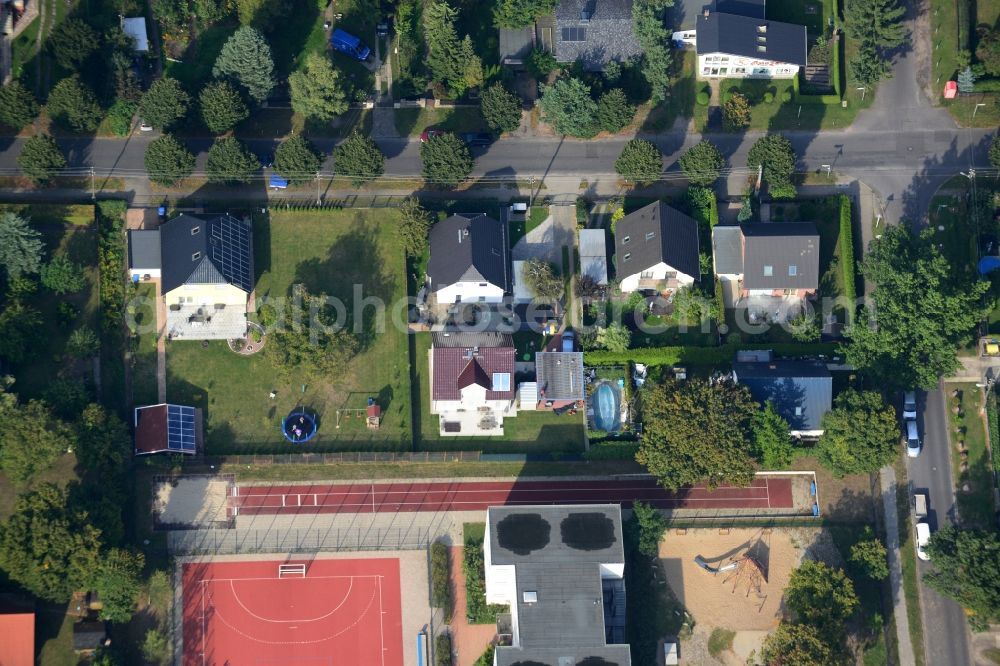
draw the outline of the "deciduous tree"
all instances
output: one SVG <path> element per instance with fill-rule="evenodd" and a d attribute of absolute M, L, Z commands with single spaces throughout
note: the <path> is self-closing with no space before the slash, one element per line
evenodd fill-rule
<path fill-rule="evenodd" d="M 85 588 L 100 563 L 100 532 L 89 524 L 88 518 L 71 503 L 67 488 L 45 483 L 17 497 L 13 513 L 0 531 L 0 564 L 9 577 L 40 598 L 55 602 L 67 602 L 74 591 Z"/>
<path fill-rule="evenodd" d="M 536 298 L 549 301 L 557 301 L 563 294 L 563 282 L 553 269 L 552 265 L 540 258 L 531 258 L 524 262 L 522 269 L 522 278 L 526 286 Z"/>
<path fill-rule="evenodd" d="M 532 25 L 536 17 L 553 14 L 558 0 L 500 0 L 494 8 L 494 24 L 499 28 L 518 29 Z"/>
<path fill-rule="evenodd" d="M 235 32 L 224 45 L 212 69 L 213 76 L 230 80 L 245 89 L 251 98 L 259 102 L 265 101 L 274 85 L 274 62 L 270 46 L 261 33 L 253 27 L 245 26 Z"/>
<path fill-rule="evenodd" d="M 269 331 L 269 342 L 265 347 L 264 354 L 276 368 L 286 374 L 293 372 L 301 373 L 308 377 L 316 376 L 333 377 L 340 376 L 348 362 L 356 355 L 360 348 L 358 338 L 345 328 L 344 322 L 337 322 L 337 314 L 325 294 L 310 295 L 303 284 L 293 285 L 292 304 L 285 308 L 283 325 Z"/>
<path fill-rule="evenodd" d="M 680 168 L 688 180 L 692 185 L 711 186 L 718 178 L 725 163 L 725 159 L 717 147 L 707 140 L 703 140 L 687 150 L 679 159 Z"/>
<path fill-rule="evenodd" d="M 206 127 L 213 133 L 222 133 L 231 129 L 250 115 L 246 105 L 238 91 L 228 81 L 216 81 L 208 84 L 203 88 L 199 96 L 199 103 L 202 119 Z"/>
<path fill-rule="evenodd" d="M 859 602 L 851 581 L 842 570 L 833 568 L 819 561 L 805 560 L 798 568 L 793 571 L 785 591 L 785 604 L 800 624 L 807 624 L 817 628 L 820 636 L 831 645 L 840 645 L 844 637 L 844 628 L 847 621 L 859 607 Z"/>
<path fill-rule="evenodd" d="M 777 134 L 768 134 L 755 142 L 748 153 L 747 162 L 748 169 L 755 170 L 763 166 L 763 178 L 774 196 L 774 189 L 791 187 L 791 177 L 795 167 L 796 157 L 790 141 L 781 135 Z"/>
<path fill-rule="evenodd" d="M 143 120 L 151 126 L 158 129 L 167 130 L 186 114 L 190 103 L 190 97 L 177 79 L 165 77 L 155 81 L 142 97 L 139 107 L 139 112 Z"/>
<path fill-rule="evenodd" d="M 629 522 L 635 525 L 638 533 L 636 538 L 639 552 L 649 557 L 657 557 L 659 550 L 659 545 L 668 526 L 668 522 L 661 512 L 651 504 L 635 501 L 632 506 L 633 520 Z"/>
<path fill-rule="evenodd" d="M 100 340 L 92 328 L 82 327 L 73 331 L 67 340 L 66 349 L 66 354 L 73 358 L 80 359 L 87 359 L 97 354 L 100 348 Z"/>
<path fill-rule="evenodd" d="M 663 487 L 673 490 L 698 483 L 707 483 L 711 488 L 723 484 L 746 485 L 752 481 L 755 469 L 753 463 L 754 445 L 751 437 L 753 416 L 758 408 L 746 386 L 724 381 L 712 383 L 694 377 L 683 382 L 669 381 L 645 389 L 640 402 L 644 429 L 636 459 L 648 469 Z"/>
<path fill-rule="evenodd" d="M 46 469 L 61 455 L 72 447 L 72 432 L 63 422 L 55 417 L 45 403 L 35 400 L 21 404 L 16 395 L 5 390 L 0 396 L 0 464 L 10 479 L 19 484 L 26 483 L 42 470 Z M 4 382 L 8 386 L 12 383 L 8 380 Z"/>
<path fill-rule="evenodd" d="M 973 631 L 984 631 L 989 624 L 1000 621 L 1000 534 L 992 531 L 963 530 L 947 527 L 932 535 L 927 551 L 934 566 L 933 570 L 924 575 L 924 581 L 935 590 L 959 603 L 967 611 Z"/>
<path fill-rule="evenodd" d="M 206 165 L 206 173 L 210 181 L 229 184 L 236 183 L 249 183 L 253 175 L 260 167 L 260 163 L 257 157 L 235 138 L 228 137 L 216 140 L 209 150 Z"/>
<path fill-rule="evenodd" d="M 18 130 L 30 123 L 38 116 L 39 106 L 33 94 L 18 79 L 14 79 L 9 83 L 0 87 L 0 123 L 14 129 Z"/>
<path fill-rule="evenodd" d="M 473 168 L 473 161 L 467 145 L 455 135 L 451 133 L 432 137 L 420 146 L 423 176 L 428 182 L 450 185 L 456 185 L 469 176 Z"/>
<path fill-rule="evenodd" d="M 793 459 L 793 447 L 789 425 L 781 415 L 776 411 L 772 402 L 766 401 L 761 409 L 755 413 L 752 424 L 756 455 L 765 470 L 778 470 L 787 469 Z"/>
<path fill-rule="evenodd" d="M 57 294 L 73 293 L 78 292 L 84 287 L 86 283 L 82 267 L 72 261 L 64 254 L 58 254 L 47 264 L 41 267 L 40 274 L 41 281 L 44 286 Z"/>
<path fill-rule="evenodd" d="M 916 236 L 906 225 L 891 225 L 881 232 L 881 237 L 871 242 L 868 253 L 861 264 L 861 273 L 876 286 L 871 296 L 872 306 L 866 306 L 845 333 L 848 341 L 844 348 L 848 362 L 866 375 L 873 384 L 888 389 L 931 388 L 937 386 L 939 377 L 949 375 L 959 368 L 956 350 L 959 345 L 970 338 L 975 327 L 986 314 L 981 298 L 989 289 L 989 284 L 976 276 L 959 274 L 941 253 L 932 229 Z"/>
<path fill-rule="evenodd" d="M 738 92 L 732 92 L 727 100 L 723 103 L 722 110 L 724 128 L 728 131 L 734 132 L 743 130 L 749 127 L 752 119 L 752 110 L 749 101 L 745 96 Z"/>
<path fill-rule="evenodd" d="M 14 299 L 0 313 L 0 356 L 9 363 L 18 364 L 37 357 L 40 347 L 46 339 L 46 327 L 43 323 L 41 315 L 37 309 L 25 304 L 18 299 Z"/>
<path fill-rule="evenodd" d="M 149 144 L 145 153 L 144 160 L 145 167 L 151 181 L 166 186 L 171 186 L 192 174 L 195 166 L 195 157 L 186 147 L 170 134 L 164 134 Z"/>
<path fill-rule="evenodd" d="M 994 136 L 990 144 L 988 155 L 991 166 L 995 169 L 1000 170 L 1000 136 Z"/>
<path fill-rule="evenodd" d="M 663 157 L 658 147 L 650 141 L 643 139 L 633 139 L 626 143 L 615 163 L 615 171 L 629 182 L 640 184 L 656 181 L 660 177 L 663 167 Z"/>
<path fill-rule="evenodd" d="M 380 177 L 384 172 L 385 157 L 373 140 L 355 131 L 346 139 L 334 149 L 334 168 L 337 174 L 351 177 L 353 185 L 357 187 L 365 182 Z"/>
<path fill-rule="evenodd" d="M 538 103 L 542 111 L 544 120 L 551 125 L 560 134 L 583 138 L 593 137 L 598 131 L 597 118 L 597 104 L 591 97 L 590 88 L 578 78 L 563 78 L 550 85 L 540 85 L 542 96 Z"/>
<path fill-rule="evenodd" d="M 840 662 L 834 657 L 834 652 L 821 636 L 815 627 L 805 624 L 782 622 L 777 629 L 766 637 L 763 645 L 761 657 L 764 664 L 779 666 L 837 666 Z"/>
<path fill-rule="evenodd" d="M 882 541 L 874 535 L 870 528 L 866 528 L 865 537 L 851 546 L 849 562 L 861 573 L 872 580 L 883 580 L 888 577 L 889 573 L 886 548 Z"/>
<path fill-rule="evenodd" d="M 49 115 L 54 121 L 67 129 L 76 132 L 87 132 L 96 129 L 101 120 L 102 112 L 91 89 L 82 83 L 77 74 L 63 79 L 54 86 L 49 95 L 46 105 L 46 109 Z"/>
<path fill-rule="evenodd" d="M 522 101 L 516 94 L 509 91 L 500 83 L 496 83 L 484 90 L 480 98 L 480 104 L 481 112 L 487 124 L 493 131 L 498 133 L 513 132 L 519 127 L 522 114 Z"/>
<path fill-rule="evenodd" d="M 402 202 L 400 209 L 401 218 L 399 231 L 406 255 L 410 257 L 421 257 L 427 249 L 429 241 L 429 232 L 432 225 L 432 219 L 430 213 L 422 207 L 417 197 L 409 197 Z"/>
<path fill-rule="evenodd" d="M 617 322 L 612 322 L 606 327 L 600 328 L 597 332 L 595 342 L 596 346 L 613 352 L 625 352 L 630 348 L 632 339 L 632 334 L 631 330 L 622 324 Z"/>
<path fill-rule="evenodd" d="M 976 55 L 988 74 L 995 76 L 1000 75 L 1000 30 L 984 30 L 980 36 L 976 49 Z"/>
<path fill-rule="evenodd" d="M 292 106 L 295 112 L 307 118 L 325 122 L 346 112 L 348 108 L 347 96 L 337 71 L 333 67 L 326 56 L 316 53 L 312 53 L 307 56 L 304 68 L 291 73 L 288 80 Z"/>
<path fill-rule="evenodd" d="M 839 478 L 851 474 L 875 472 L 895 458 L 898 439 L 898 426 L 894 408 L 884 402 L 880 394 L 872 391 L 859 392 L 853 389 L 848 389 L 839 395 L 834 408 L 824 416 L 822 425 L 824 432 L 816 447 L 819 461 Z"/>
<path fill-rule="evenodd" d="M 293 184 L 301 184 L 315 177 L 322 165 L 322 158 L 309 141 L 297 133 L 280 144 L 276 150 L 273 170 Z"/>
<path fill-rule="evenodd" d="M 0 264 L 4 269 L 9 280 L 14 280 L 23 275 L 37 273 L 41 265 L 41 260 L 44 249 L 44 244 L 38 231 L 29 225 L 28 220 L 12 212 L 0 212 Z"/>
<path fill-rule="evenodd" d="M 140 578 L 144 564 L 144 556 L 140 553 L 113 547 L 103 554 L 93 579 L 92 584 L 102 600 L 101 619 L 122 624 L 126 623 L 132 618 L 140 590 Z"/>
<path fill-rule="evenodd" d="M 33 136 L 25 142 L 17 159 L 18 166 L 35 184 L 44 184 L 59 170 L 66 166 L 66 159 L 58 145 L 52 137 L 44 134 Z"/>
<path fill-rule="evenodd" d="M 99 404 L 94 403 L 86 406 L 82 411 L 76 424 L 78 445 L 76 451 L 77 458 L 86 469 L 99 472 L 103 470 L 106 474 L 115 469 L 121 469 L 128 459 L 131 452 L 130 433 L 127 425 L 115 414 L 110 413 Z"/>

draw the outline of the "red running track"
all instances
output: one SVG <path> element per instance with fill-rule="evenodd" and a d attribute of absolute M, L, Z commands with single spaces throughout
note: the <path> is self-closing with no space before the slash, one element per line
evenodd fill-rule
<path fill-rule="evenodd" d="M 279 561 L 210 562 L 184 564 L 182 572 L 183 608 L 183 666 L 233 666 L 251 664 L 353 664 L 369 666 L 403 666 L 399 559 L 314 560 L 308 564 L 305 577 L 278 577 Z"/>
<path fill-rule="evenodd" d="M 750 487 L 722 487 L 710 490 L 702 485 L 671 492 L 659 487 L 653 479 L 574 481 L 461 482 L 348 484 L 261 486 L 237 486 L 229 500 L 231 514 L 254 515 L 337 513 L 476 511 L 499 505 L 574 504 L 620 503 L 627 509 L 636 499 L 663 509 L 793 509 L 791 478 L 756 478 Z"/>

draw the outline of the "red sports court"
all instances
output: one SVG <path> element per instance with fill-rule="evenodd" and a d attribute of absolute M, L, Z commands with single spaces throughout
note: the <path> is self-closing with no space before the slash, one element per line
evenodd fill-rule
<path fill-rule="evenodd" d="M 301 560 L 188 563 L 183 565 L 183 662 L 185 666 L 240 666 L 248 664 L 335 664 L 377 666 L 403 666 L 399 560 L 387 559 L 331 559 L 306 562 Z"/>
<path fill-rule="evenodd" d="M 688 487 L 675 492 L 662 489 L 653 478 L 639 478 L 608 480 L 535 481 L 353 483 L 256 486 L 238 486 L 233 488 L 229 500 L 230 515 L 250 515 L 440 511 L 479 511 L 491 506 L 512 505 L 617 503 L 627 508 L 637 499 L 663 509 L 793 509 L 792 481 L 786 477 L 758 477 L 747 487 L 724 486 L 713 489 L 702 486 Z"/>

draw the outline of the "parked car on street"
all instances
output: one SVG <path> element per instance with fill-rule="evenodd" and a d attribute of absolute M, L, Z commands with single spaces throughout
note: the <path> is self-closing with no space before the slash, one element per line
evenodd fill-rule
<path fill-rule="evenodd" d="M 931 535 L 931 530 L 929 524 L 924 521 L 916 522 L 915 529 L 916 539 L 916 547 L 917 557 L 924 561 L 929 561 L 930 558 L 925 549 L 929 543 Z"/>
<path fill-rule="evenodd" d="M 443 130 L 437 129 L 426 129 L 421 133 L 420 138 L 420 142 L 427 142 L 432 138 L 444 135 L 447 133 Z"/>
<path fill-rule="evenodd" d="M 917 404 L 915 391 L 905 391 L 903 402 L 903 419 L 917 419 Z"/>
<path fill-rule="evenodd" d="M 476 133 L 464 133 L 460 135 L 462 139 L 469 147 L 486 147 L 490 145 L 494 142 L 494 138 L 491 134 L 483 132 L 478 132 Z"/>
<path fill-rule="evenodd" d="M 575 343 L 575 332 L 567 330 L 562 333 L 561 340 L 561 352 L 571 352 L 575 351 L 574 347 Z"/>
<path fill-rule="evenodd" d="M 916 421 L 912 419 L 909 419 L 904 422 L 905 424 L 904 436 L 906 437 L 906 452 L 908 457 L 915 458 L 921 453 L 921 443 L 919 438 L 919 434 Z"/>

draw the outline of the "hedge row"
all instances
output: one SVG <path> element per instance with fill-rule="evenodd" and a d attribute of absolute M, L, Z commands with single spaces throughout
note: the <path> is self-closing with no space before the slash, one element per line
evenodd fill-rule
<path fill-rule="evenodd" d="M 468 539 L 464 541 L 463 558 L 463 572 L 465 576 L 466 584 L 467 620 L 469 624 L 495 624 L 498 613 L 505 610 L 504 606 L 487 604 L 485 594 L 485 569 L 483 545 L 478 539 Z"/>
<path fill-rule="evenodd" d="M 659 365 L 723 365 L 732 361 L 738 349 L 770 349 L 778 356 L 788 356 L 795 357 L 834 354 L 838 343 L 774 343 L 772 344 L 728 344 L 718 347 L 655 347 L 632 349 L 622 352 L 615 352 L 603 350 L 585 352 L 585 364 L 592 365 L 624 364 L 630 361 L 654 366 Z"/>
<path fill-rule="evenodd" d="M 96 215 L 98 231 L 98 248 L 100 327 L 102 342 L 102 398 L 105 403 L 119 412 L 124 410 L 126 401 L 125 374 L 123 351 L 125 347 L 124 308 L 126 300 L 126 264 L 124 234 L 126 203 L 120 200 L 98 201 Z"/>
<path fill-rule="evenodd" d="M 437 608 L 442 608 L 445 622 L 449 622 L 452 614 L 453 606 L 450 578 L 450 566 L 449 549 L 444 543 L 434 542 L 431 547 L 432 605 Z"/>
<path fill-rule="evenodd" d="M 975 92 L 1000 92 L 1000 79 L 980 79 L 975 82 L 974 87 Z"/>
<path fill-rule="evenodd" d="M 841 105 L 842 95 L 841 52 L 841 38 L 833 42 L 831 50 L 831 77 L 833 82 L 834 94 L 820 95 L 804 94 L 800 92 L 800 75 L 796 75 L 793 79 L 794 100 L 802 104 Z"/>
<path fill-rule="evenodd" d="M 626 441 L 607 440 L 592 443 L 590 449 L 583 454 L 584 459 L 589 460 L 634 460 L 639 447 L 638 442 L 632 441 Z"/>
<path fill-rule="evenodd" d="M 450 634 L 444 633 L 438 635 L 435 641 L 435 666 L 452 666 L 453 662 L 452 653 L 452 642 Z"/>
<path fill-rule="evenodd" d="M 856 302 L 856 270 L 854 252 L 852 214 L 852 205 L 849 197 L 842 194 L 840 198 L 840 223 L 839 236 L 840 264 L 844 286 L 844 296 L 851 304 Z M 848 312 L 848 324 L 853 321 L 855 308 L 851 307 Z"/>

